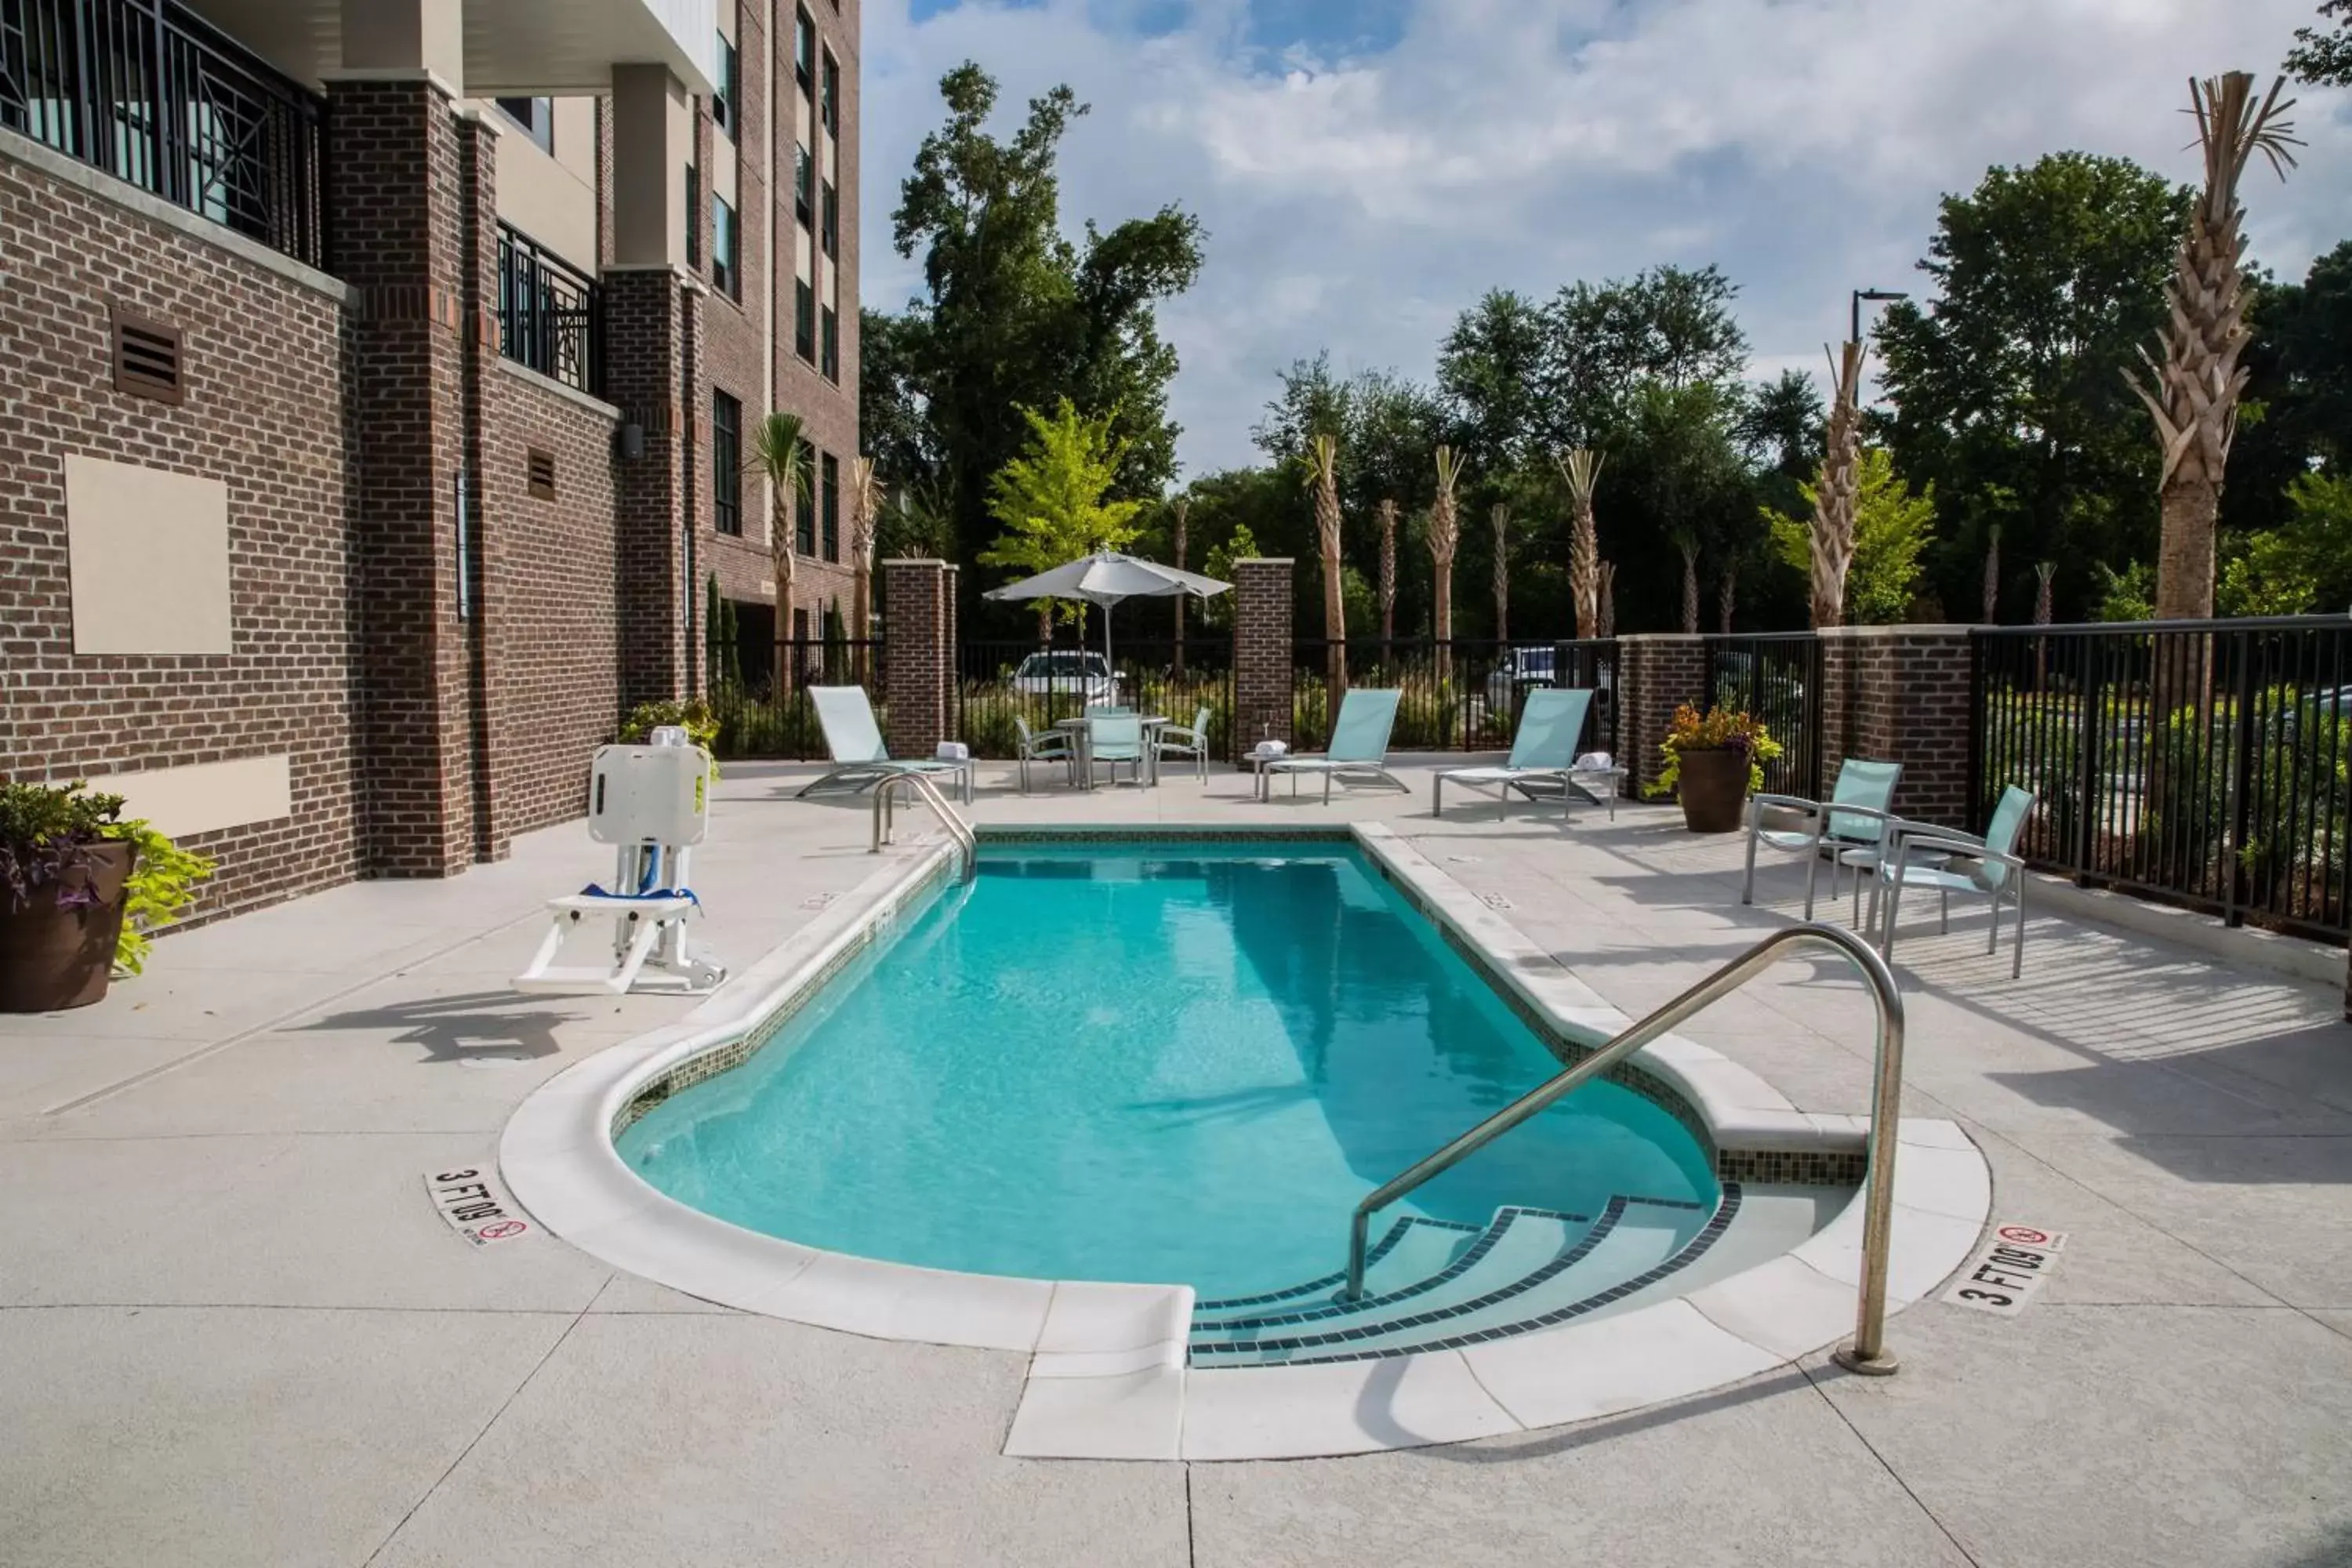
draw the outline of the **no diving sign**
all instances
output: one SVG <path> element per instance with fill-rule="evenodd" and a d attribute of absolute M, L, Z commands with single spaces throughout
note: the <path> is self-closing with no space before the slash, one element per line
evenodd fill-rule
<path fill-rule="evenodd" d="M 446 1223 L 478 1247 L 530 1234 L 530 1223 L 521 1216 L 492 1176 L 476 1168 L 426 1173 L 424 1179 L 437 1210 Z"/>
<path fill-rule="evenodd" d="M 2066 1235 L 2027 1225 L 2001 1224 L 1942 1298 L 1944 1301 L 2000 1315 L 2017 1315 L 2048 1276 L 2064 1245 Z"/>

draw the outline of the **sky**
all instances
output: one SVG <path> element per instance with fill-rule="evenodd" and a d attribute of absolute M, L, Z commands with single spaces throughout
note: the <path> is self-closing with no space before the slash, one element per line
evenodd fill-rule
<path fill-rule="evenodd" d="M 920 287 L 919 265 L 890 248 L 890 216 L 918 143 L 942 118 L 937 79 L 969 58 L 1000 80 L 999 132 L 1016 126 L 1031 96 L 1066 81 L 1093 111 L 1072 126 L 1062 150 L 1063 225 L 1073 234 L 1178 203 L 1206 226 L 1206 266 L 1193 289 L 1159 312 L 1183 365 L 1170 393 L 1185 478 L 1256 459 L 1249 437 L 1285 366 L 1326 349 L 1341 373 L 1380 367 L 1430 380 L 1438 344 L 1458 312 L 1495 286 L 1546 297 L 1569 281 L 1623 277 L 1655 263 L 1719 264 L 1732 279 L 1759 376 L 1795 365 L 1823 378 L 1826 343 L 1844 335 L 1851 289 L 1927 289 L 1918 271 L 1943 195 L 1972 189 L 1987 167 L 2069 148 L 2129 156 L 2184 183 L 2198 177 L 2187 79 L 2231 68 L 2273 72 L 2316 0 L 866 0 L 863 50 L 864 303 L 896 310 Z M 2309 146 L 2284 187 L 2259 163 L 2245 191 L 2252 260 L 2292 278 L 2352 230 L 2352 91 L 2300 88 L 2294 121 Z"/>

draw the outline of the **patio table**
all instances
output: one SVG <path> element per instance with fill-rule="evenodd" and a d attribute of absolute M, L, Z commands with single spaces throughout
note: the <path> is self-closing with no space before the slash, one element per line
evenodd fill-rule
<path fill-rule="evenodd" d="M 1057 720 L 1051 728 L 1070 733 L 1078 756 L 1079 788 L 1090 791 L 1094 786 L 1092 772 L 1091 732 L 1088 720 L 1083 715 Z M 1155 786 L 1159 781 L 1157 732 L 1170 724 L 1170 719 L 1164 715 L 1139 715 L 1148 784 Z"/>

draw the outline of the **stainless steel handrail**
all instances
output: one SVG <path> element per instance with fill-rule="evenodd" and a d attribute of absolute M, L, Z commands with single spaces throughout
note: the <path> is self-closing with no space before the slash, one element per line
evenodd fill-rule
<path fill-rule="evenodd" d="M 1878 1375 L 1894 1373 L 1897 1361 L 1885 1351 L 1883 1339 L 1904 1039 L 1904 1011 L 1899 991 L 1885 960 L 1864 940 L 1837 926 L 1810 923 L 1775 932 L 1609 1041 L 1606 1045 L 1466 1131 L 1368 1195 L 1354 1210 L 1344 1300 L 1361 1299 L 1370 1215 L 1559 1100 L 1767 969 L 1788 946 L 1812 944 L 1832 947 L 1853 963 L 1873 993 L 1877 1013 L 1875 1062 L 1868 1144 L 1863 1276 L 1854 1339 L 1833 1353 L 1839 1364 L 1857 1373 Z"/>
<path fill-rule="evenodd" d="M 895 773 L 885 777 L 874 789 L 870 853 L 877 854 L 893 839 L 895 828 L 895 794 L 901 785 L 908 788 L 930 806 L 960 850 L 961 879 L 969 882 L 976 877 L 977 840 L 971 826 L 956 812 L 929 779 L 919 773 Z"/>

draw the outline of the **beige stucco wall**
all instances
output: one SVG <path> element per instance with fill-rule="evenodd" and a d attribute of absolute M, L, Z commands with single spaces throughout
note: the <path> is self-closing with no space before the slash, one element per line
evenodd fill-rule
<path fill-rule="evenodd" d="M 232 631 L 226 488 L 223 481 L 73 454 L 64 458 L 74 647 L 76 654 L 163 655 L 230 653 Z"/>
<path fill-rule="evenodd" d="M 586 98 L 561 98 L 553 100 L 552 156 L 515 126 L 498 118 L 497 191 L 499 216 L 576 267 L 593 274 L 597 269 L 594 100 Z M 486 101 L 483 111 L 495 116 L 497 110 Z"/>
<path fill-rule="evenodd" d="M 624 265 L 684 265 L 686 251 L 683 211 L 686 169 L 693 149 L 693 111 L 683 87 L 661 66 L 625 65 L 614 68 L 614 213 L 615 261 Z"/>

